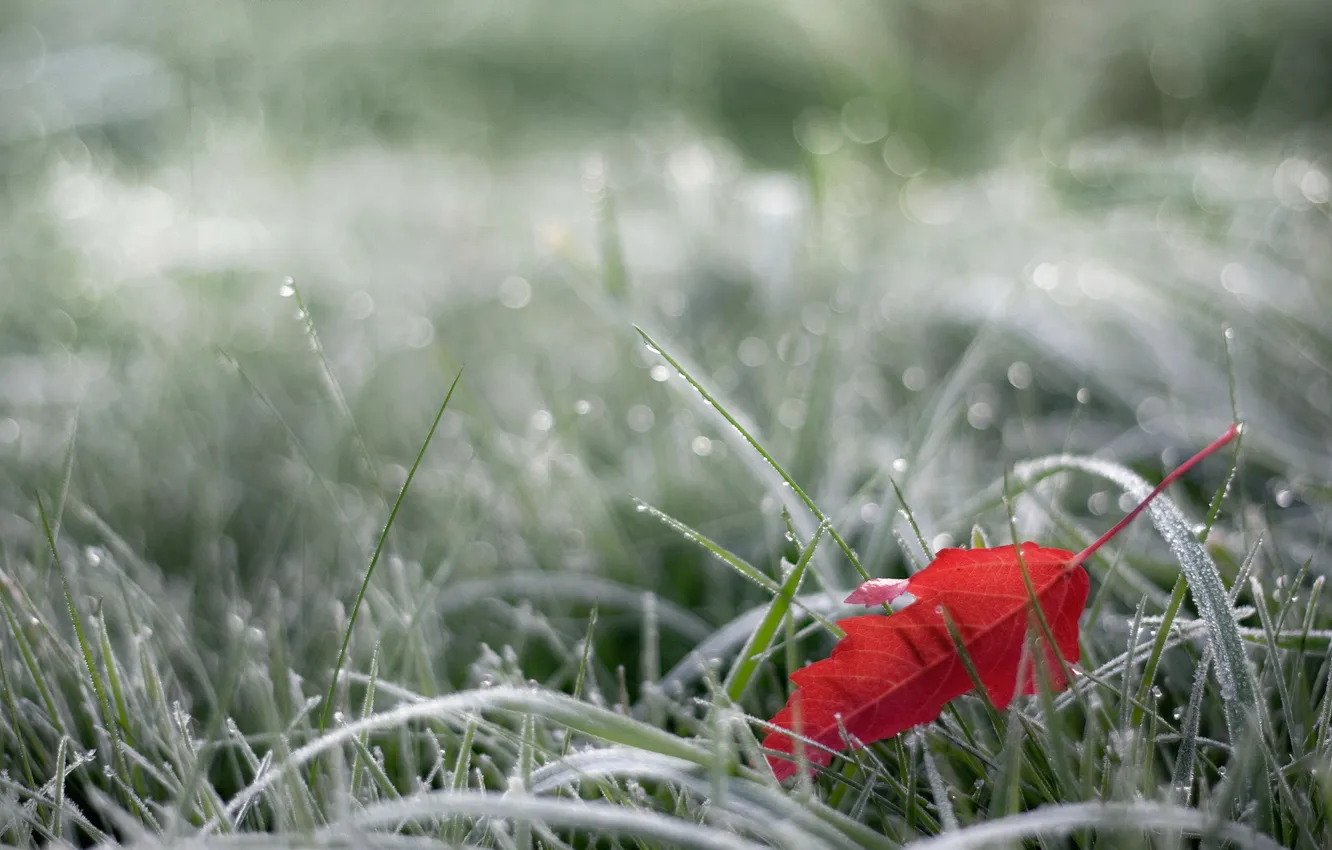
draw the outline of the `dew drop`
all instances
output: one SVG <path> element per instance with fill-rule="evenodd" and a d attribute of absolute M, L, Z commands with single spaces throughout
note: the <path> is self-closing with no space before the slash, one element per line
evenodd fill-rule
<path fill-rule="evenodd" d="M 978 402 L 969 406 L 966 417 L 969 425 L 975 429 L 982 430 L 987 429 L 994 419 L 994 412 L 990 405 L 984 402 Z"/>
<path fill-rule="evenodd" d="M 501 304 L 509 309 L 518 310 L 524 308 L 530 303 L 532 296 L 532 289 L 530 283 L 524 278 L 516 275 L 505 278 L 498 287 L 498 298 Z"/>
<path fill-rule="evenodd" d="M 1106 491 L 1097 491 L 1090 496 L 1088 500 L 1088 508 L 1091 513 L 1096 516 L 1104 515 L 1110 509 L 1111 495 Z"/>
<path fill-rule="evenodd" d="M 747 366 L 753 368 L 763 365 L 768 360 L 769 352 L 766 342 L 758 337 L 749 337 L 741 342 L 737 350 L 737 355 L 742 363 Z"/>
<path fill-rule="evenodd" d="M 626 415 L 626 421 L 631 430 L 640 433 L 645 433 L 652 428 L 655 417 L 652 410 L 645 405 L 639 404 L 630 408 Z"/>
<path fill-rule="evenodd" d="M 1007 377 L 1011 385 L 1017 389 L 1026 389 L 1031 385 L 1033 374 L 1029 365 L 1023 361 L 1016 361 L 1010 365 L 1007 373 Z"/>
<path fill-rule="evenodd" d="M 1078 402 L 1082 404 L 1088 404 L 1091 398 L 1089 389 L 1085 387 L 1078 389 L 1076 396 Z"/>
<path fill-rule="evenodd" d="M 914 392 L 924 389 L 927 383 L 927 376 L 925 370 L 918 366 L 910 366 L 902 373 L 902 383 L 905 388 Z"/>
<path fill-rule="evenodd" d="M 287 276 L 284 280 L 279 289 L 279 296 L 286 298 L 292 297 L 295 293 L 295 283 L 294 278 Z"/>

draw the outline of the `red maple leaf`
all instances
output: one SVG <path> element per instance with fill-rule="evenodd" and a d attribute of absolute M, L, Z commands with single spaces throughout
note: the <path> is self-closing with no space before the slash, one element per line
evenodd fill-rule
<path fill-rule="evenodd" d="M 891 616 L 867 615 L 844 619 L 837 624 L 846 632 L 829 657 L 790 674 L 797 689 L 771 723 L 827 747 L 804 747 L 810 765 L 828 765 L 832 751 L 845 747 L 848 737 L 855 746 L 871 744 L 937 718 L 946 703 L 975 687 L 944 617 L 950 618 L 992 703 L 1002 711 L 1017 692 L 1022 670 L 1021 693 L 1035 693 L 1037 678 L 1034 663 L 1044 663 L 1050 686 L 1058 691 L 1067 685 L 1061 660 L 1071 664 L 1079 659 L 1079 619 L 1089 592 L 1089 578 L 1081 564 L 1139 514 L 1159 492 L 1203 458 L 1233 439 L 1240 431 L 1236 425 L 1164 479 L 1146 499 L 1099 539 L 1078 554 L 1029 542 L 1021 543 L 1021 560 L 1014 545 L 982 549 L 943 549 L 927 567 L 908 579 L 879 579 L 864 583 L 846 601 L 877 606 L 909 592 L 915 601 Z M 1032 618 L 1031 597 L 1022 573 L 1023 564 L 1056 646 L 1045 645 L 1044 660 L 1023 659 Z M 770 755 L 768 761 L 779 781 L 796 773 L 795 738 L 775 730 L 766 737 L 763 747 L 786 756 Z"/>

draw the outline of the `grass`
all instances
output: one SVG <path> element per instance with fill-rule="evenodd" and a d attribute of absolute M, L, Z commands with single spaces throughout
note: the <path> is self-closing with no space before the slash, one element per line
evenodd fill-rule
<path fill-rule="evenodd" d="M 1332 610 L 1324 593 L 1332 467 L 1327 179 L 1315 86 L 1275 59 L 1294 36 L 1321 32 L 1298 0 L 1272 0 L 1262 15 L 1220 4 L 1131 5 L 1055 18 L 986 5 L 983 46 L 947 8 L 807 12 L 724 3 L 688 14 L 666 3 L 437 18 L 421 10 L 371 19 L 337 3 L 320 22 L 220 3 L 203 17 L 126 3 L 124 13 L 77 25 L 35 3 L 1 11 L 0 77 L 41 126 L 0 114 L 0 843 L 541 848 L 1322 847 L 1332 842 Z M 938 720 L 778 787 L 758 744 L 789 691 L 788 673 L 830 651 L 846 593 L 866 576 L 907 576 L 941 548 L 1028 539 L 1077 551 L 1188 455 L 1240 417 L 1248 423 L 1238 452 L 1204 462 L 1087 565 L 1094 583 L 1071 689 L 1019 698 L 1002 713 L 974 694 L 954 701 Z M 95 59 L 102 88 L 81 100 L 79 63 Z M 1104 64 L 1085 58 L 1083 28 L 1108 47 Z M 1178 96 L 1199 67 L 1204 90 Z"/>

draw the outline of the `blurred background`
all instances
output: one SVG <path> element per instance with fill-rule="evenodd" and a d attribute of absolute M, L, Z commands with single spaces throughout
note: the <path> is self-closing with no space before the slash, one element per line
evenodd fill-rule
<path fill-rule="evenodd" d="M 351 648 L 350 667 L 364 670 L 375 643 L 398 647 L 384 670 L 428 693 L 461 686 L 506 662 L 478 646 L 504 647 L 527 675 L 568 688 L 567 655 L 596 599 L 603 690 L 620 664 L 638 681 L 645 610 L 660 623 L 662 667 L 767 595 L 635 505 L 641 498 L 772 572 L 786 544 L 779 508 L 790 496 L 632 329 L 642 325 L 762 438 L 880 576 L 911 569 L 888 475 L 896 478 L 932 546 L 966 540 L 974 521 L 1006 538 L 1004 513 L 977 500 L 1013 462 L 1058 451 L 1101 452 L 1154 478 L 1221 432 L 1231 417 L 1231 385 L 1246 420 L 1246 462 L 1217 545 L 1269 529 L 1262 570 L 1280 572 L 1311 559 L 1320 575 L 1332 457 L 1328 115 L 1332 105 L 1332 6 L 1312 0 L 1068 3 L 1021 0 L 912 0 L 836 3 L 625 0 L 357 3 L 7 1 L 0 9 L 0 541 L 9 575 L 46 575 L 36 494 L 56 516 L 62 554 L 93 605 L 116 588 L 97 584 L 108 562 L 131 574 L 168 614 L 202 681 L 236 628 L 281 636 L 290 666 L 321 689 L 378 532 L 456 372 L 463 376 L 398 518 Z M 1064 507 L 1099 529 L 1122 513 L 1118 493 L 1073 480 Z M 850 587 L 851 568 L 823 552 L 821 570 Z M 1018 518 L 1024 535 L 1046 534 L 1036 511 Z"/>

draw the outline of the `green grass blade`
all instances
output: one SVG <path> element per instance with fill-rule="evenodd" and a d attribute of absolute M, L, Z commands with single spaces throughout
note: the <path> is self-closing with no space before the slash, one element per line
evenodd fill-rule
<path fill-rule="evenodd" d="M 640 500 L 635 500 L 639 511 L 649 514 L 677 532 L 687 540 L 701 546 L 745 578 L 776 597 L 782 593 L 782 586 L 758 569 L 700 532 L 660 510 Z M 794 604 L 800 607 L 829 632 L 839 639 L 843 636 L 842 630 L 824 616 L 802 604 L 799 600 L 793 600 Z M 826 525 L 826 521 L 821 524 L 819 534 Z"/>
<path fill-rule="evenodd" d="M 641 327 L 634 327 L 651 350 L 666 360 L 685 381 L 718 413 L 722 416 L 781 478 L 820 523 L 829 523 L 828 532 L 860 576 L 867 582 L 871 578 L 847 543 L 832 525 L 830 520 L 782 466 L 740 422 L 722 405 L 674 358 L 662 349 Z"/>
<path fill-rule="evenodd" d="M 379 674 L 380 644 L 376 643 L 371 660 L 367 684 L 362 704 L 361 719 L 369 717 L 373 712 L 376 686 Z M 360 778 L 362 770 L 362 752 L 368 744 L 368 735 L 356 740 L 360 745 L 353 760 L 351 774 L 350 793 L 354 796 L 360 785 Z"/>
<path fill-rule="evenodd" d="M 14 738 L 15 745 L 19 752 L 24 779 L 29 787 L 35 787 L 36 781 L 32 761 L 27 744 L 25 728 L 8 674 L 7 665 L 4 659 L 0 656 L 0 694 L 9 719 L 9 726 Z"/>
<path fill-rule="evenodd" d="M 1191 691 L 1180 733 L 1180 741 L 1172 774 L 1172 794 L 1176 802 L 1187 806 L 1191 800 L 1196 767 L 1201 716 L 1211 658 L 1211 649 L 1207 648 L 1197 666 Z"/>
<path fill-rule="evenodd" d="M 99 610 L 96 617 L 100 649 L 106 671 L 112 702 L 116 710 L 116 717 L 125 743 L 129 746 L 134 747 L 133 737 L 130 731 L 129 712 L 127 706 L 118 665 L 111 645 L 103 611 Z"/>
<path fill-rule="evenodd" d="M 804 549 L 799 560 L 794 566 L 773 598 L 764 617 L 742 650 L 726 679 L 724 685 L 727 696 L 731 702 L 738 703 L 742 698 L 760 662 L 759 657 L 768 652 L 802 582 L 807 568 L 827 526 L 821 523 L 814 536 Z"/>
<path fill-rule="evenodd" d="M 103 725 L 110 739 L 111 757 L 124 779 L 118 744 L 117 723 L 113 714 L 106 688 L 97 667 L 74 597 L 72 588 L 57 549 L 45 508 L 41 496 L 37 493 L 36 498 L 39 515 L 53 561 L 59 574 L 67 608 L 77 639 L 85 667 L 85 671 L 94 690 Z"/>
<path fill-rule="evenodd" d="M 321 374 L 340 415 L 346 420 L 356 448 L 365 467 L 364 471 L 371 481 L 379 481 L 378 466 L 360 429 L 327 355 L 309 309 L 298 286 L 293 278 L 287 277 L 280 291 L 284 296 L 291 297 L 297 306 L 297 317 L 319 364 Z"/>
<path fill-rule="evenodd" d="M 56 496 L 56 502 L 54 506 L 54 514 L 51 520 L 52 537 L 58 541 L 71 485 L 78 434 L 79 414 L 77 408 L 70 424 L 70 431 L 62 464 L 60 486 Z"/>
<path fill-rule="evenodd" d="M 58 843 L 64 838 L 65 814 L 66 771 L 69 739 L 63 735 L 58 744 L 55 770 L 51 832 Z"/>
<path fill-rule="evenodd" d="M 330 680 L 329 690 L 326 696 L 317 729 L 317 734 L 322 735 L 326 730 L 336 695 L 337 684 L 345 659 L 359 610 L 364 599 L 376 567 L 382 554 L 390 531 L 407 493 L 462 375 L 461 369 L 455 377 L 438 409 L 424 441 L 391 509 L 363 578 L 360 589 L 351 609 L 343 638 Z"/>
<path fill-rule="evenodd" d="M 934 560 L 934 554 L 911 510 L 898 484 L 892 476 L 888 476 L 889 482 L 900 507 L 902 515 L 907 521 L 925 558 L 927 564 Z"/>
<path fill-rule="evenodd" d="M 62 735 L 66 734 L 66 725 L 54 700 L 51 689 L 47 685 L 45 672 L 38 662 L 30 642 L 24 633 L 6 596 L 0 592 L 0 610 L 3 614 L 14 646 L 19 649 L 19 653 L 42 702 L 47 711 L 48 720 L 57 733 Z"/>
<path fill-rule="evenodd" d="M 1257 577 L 1253 575 L 1250 579 L 1250 589 L 1264 634 L 1267 653 L 1267 660 L 1264 666 L 1264 674 L 1270 670 L 1277 689 L 1279 705 L 1283 715 L 1287 720 L 1286 724 L 1290 749 L 1290 760 L 1298 760 L 1304 756 L 1301 730 L 1289 728 L 1292 716 L 1293 703 L 1281 665 L 1282 653 L 1277 642 L 1276 632 L 1267 605 L 1265 593 Z M 1269 734 L 1276 735 L 1277 729 L 1268 728 Z"/>

